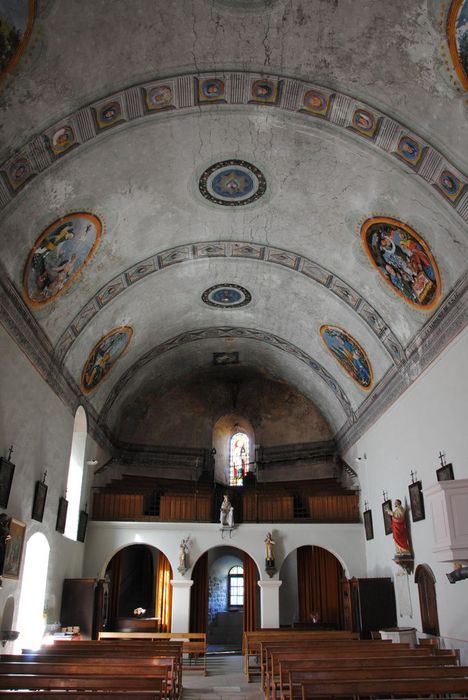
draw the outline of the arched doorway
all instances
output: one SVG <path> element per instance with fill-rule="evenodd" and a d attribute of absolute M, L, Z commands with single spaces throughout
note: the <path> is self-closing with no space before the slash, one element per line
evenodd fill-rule
<path fill-rule="evenodd" d="M 156 548 L 145 544 L 132 544 L 118 551 L 111 559 L 106 570 L 106 577 L 109 582 L 109 592 L 108 629 L 120 631 L 128 630 L 155 631 L 171 631 L 172 589 L 170 583 L 172 576 L 172 569 L 166 556 Z"/>
<path fill-rule="evenodd" d="M 259 578 L 258 569 L 253 559 L 246 552 L 231 546 L 219 546 L 210 550 L 201 556 L 194 567 L 192 577 L 194 582 L 191 591 L 190 620 L 190 632 L 207 632 L 207 642 L 212 651 L 241 651 L 243 631 L 256 629 L 260 616 L 260 597 L 257 582 Z"/>
<path fill-rule="evenodd" d="M 344 623 L 341 583 L 344 574 L 342 565 L 336 557 L 329 551 L 317 546 L 306 545 L 298 548 L 289 554 L 284 561 L 280 571 L 279 577 L 283 582 L 279 592 L 280 626 L 305 627 L 336 629 L 343 629 Z"/>
<path fill-rule="evenodd" d="M 439 636 L 439 626 L 437 604 L 435 585 L 436 581 L 435 577 L 429 566 L 425 564 L 421 564 L 416 568 L 415 575 L 415 581 L 418 586 L 418 590 L 422 625 L 422 631 L 427 634 Z"/>

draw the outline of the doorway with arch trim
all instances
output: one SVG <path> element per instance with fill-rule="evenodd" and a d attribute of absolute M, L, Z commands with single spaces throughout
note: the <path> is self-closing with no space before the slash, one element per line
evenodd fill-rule
<path fill-rule="evenodd" d="M 435 577 L 430 567 L 426 564 L 421 564 L 417 566 L 415 573 L 415 582 L 418 587 L 418 591 L 421 616 L 422 631 L 426 634 L 439 636 L 439 627 L 437 603 L 436 591 L 435 587 L 436 581 Z"/>

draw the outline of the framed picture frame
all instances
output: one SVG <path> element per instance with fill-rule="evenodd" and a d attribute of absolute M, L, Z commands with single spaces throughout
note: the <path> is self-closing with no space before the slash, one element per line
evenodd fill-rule
<path fill-rule="evenodd" d="M 65 497 L 60 497 L 59 502 L 56 523 L 56 529 L 59 533 L 63 534 L 65 530 L 66 518 L 67 516 L 68 502 Z"/>
<path fill-rule="evenodd" d="M 409 492 L 409 497 L 411 509 L 412 518 L 413 522 L 420 521 L 425 519 L 425 511 L 424 500 L 422 490 L 422 481 L 416 481 L 408 486 Z"/>
<path fill-rule="evenodd" d="M 3 578 L 19 579 L 26 526 L 26 524 L 12 517 L 10 519 L 9 532 L 10 538 L 6 541 L 3 571 Z"/>
<path fill-rule="evenodd" d="M 392 517 L 391 513 L 392 509 L 392 501 L 389 499 L 382 503 L 382 510 L 384 525 L 385 535 L 392 534 Z"/>
<path fill-rule="evenodd" d="M 86 533 L 88 518 L 88 514 L 85 510 L 81 510 L 79 516 L 78 528 L 77 533 L 77 541 L 81 542 L 85 542 Z"/>
<path fill-rule="evenodd" d="M 7 508 L 14 473 L 15 465 L 4 458 L 0 458 L 0 508 Z"/>
<path fill-rule="evenodd" d="M 43 518 L 44 511 L 48 487 L 43 481 L 37 481 L 36 483 L 35 492 L 32 511 L 32 519 L 42 522 Z"/>
<path fill-rule="evenodd" d="M 454 480 L 453 464 L 449 463 L 437 469 L 436 472 L 437 480 L 439 481 Z"/>
<path fill-rule="evenodd" d="M 364 511 L 363 516 L 365 531 L 367 541 L 374 539 L 373 523 L 372 516 L 372 512 L 369 508 L 368 510 Z"/>

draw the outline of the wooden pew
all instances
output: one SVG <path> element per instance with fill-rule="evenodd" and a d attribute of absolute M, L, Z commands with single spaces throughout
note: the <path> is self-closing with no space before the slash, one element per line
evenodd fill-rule
<path fill-rule="evenodd" d="M 316 681 L 312 683 L 304 683 L 301 687 L 301 700 L 312 700 L 318 697 L 324 698 L 333 696 L 338 697 L 352 697 L 356 700 L 362 696 L 382 696 L 387 698 L 391 696 L 399 696 L 403 698 L 425 694 L 440 694 L 461 693 L 468 694 L 468 678 L 458 678 L 398 679 L 392 678 L 388 679 L 353 681 Z"/>
<path fill-rule="evenodd" d="M 0 690 L 7 691 L 51 691 L 56 690 L 86 693 L 86 697 L 101 698 L 101 692 L 126 691 L 130 693 L 142 691 L 148 691 L 155 700 L 167 700 L 167 694 L 163 676 L 134 676 L 85 675 L 75 676 L 12 674 L 0 674 Z M 17 693 L 10 693 L 15 699 Z"/>
<path fill-rule="evenodd" d="M 283 642 L 302 642 L 308 639 L 314 639 L 318 640 L 323 639 L 359 639 L 359 634 L 343 631 L 323 631 L 280 629 L 275 628 L 244 632 L 243 638 L 244 670 L 249 683 L 251 680 L 251 675 L 261 675 L 261 667 L 258 663 L 251 664 L 251 658 L 260 658 L 261 642 L 272 642 L 276 641 Z"/>

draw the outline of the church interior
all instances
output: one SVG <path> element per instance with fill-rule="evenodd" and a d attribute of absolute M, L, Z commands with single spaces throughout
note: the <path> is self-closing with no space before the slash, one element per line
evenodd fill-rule
<path fill-rule="evenodd" d="M 370 640 L 388 630 L 457 650 L 468 665 L 468 439 L 466 430 L 468 375 L 468 0 L 0 0 L 0 335 L 2 388 L 0 394 L 0 638 L 5 652 L 38 647 L 44 639 L 72 635 L 91 640 L 103 632 L 205 633 L 209 649 L 240 651 L 243 632 L 264 629 L 348 631 Z"/>

